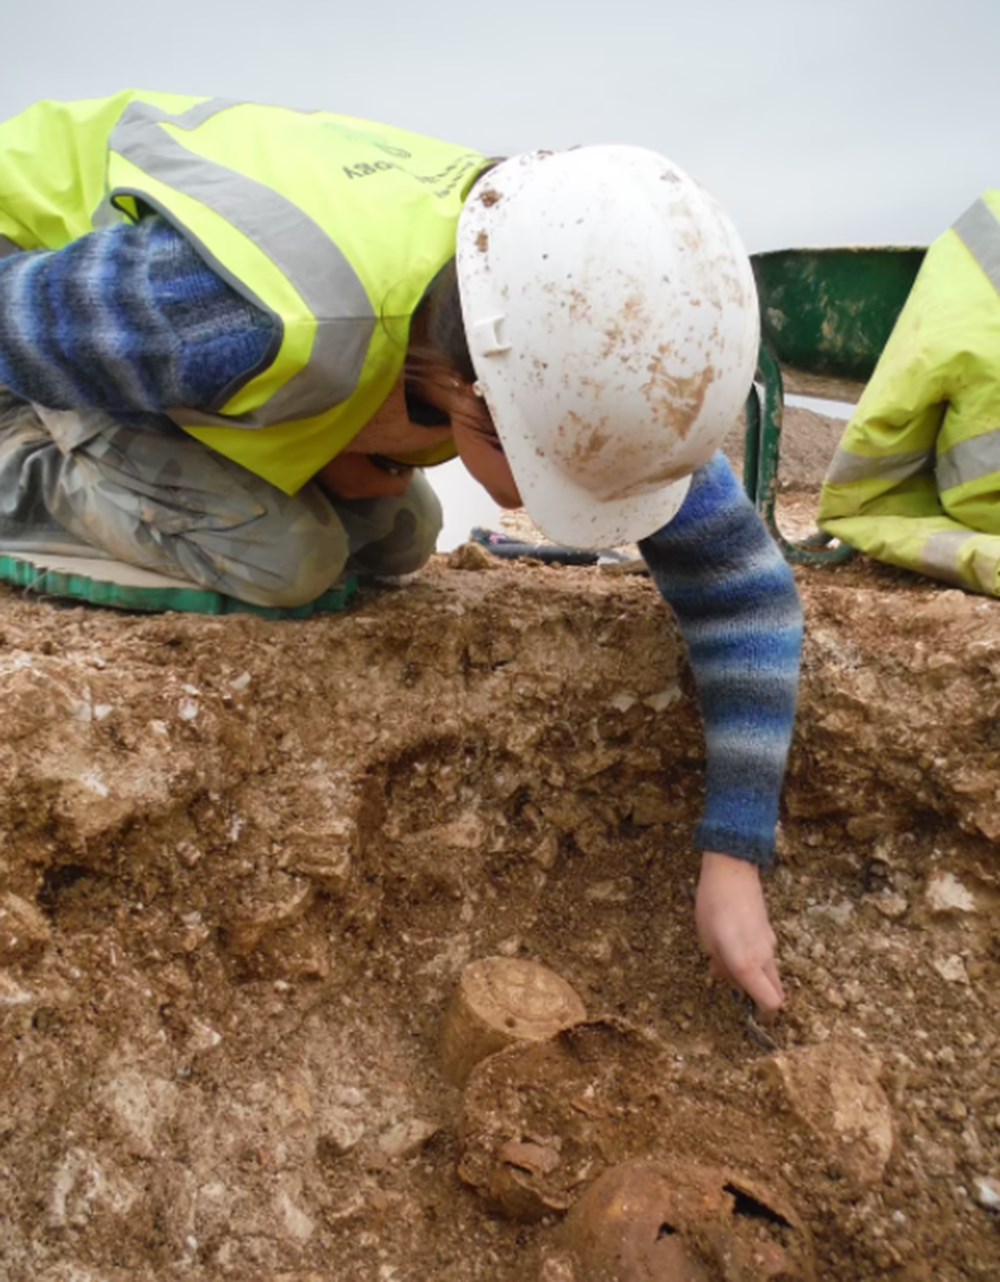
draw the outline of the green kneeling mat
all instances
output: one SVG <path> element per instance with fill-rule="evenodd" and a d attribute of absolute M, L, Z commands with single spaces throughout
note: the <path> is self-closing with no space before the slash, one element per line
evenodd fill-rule
<path fill-rule="evenodd" d="M 181 579 L 138 568 L 116 560 L 49 553 L 20 553 L 0 550 L 0 580 L 42 595 L 73 599 L 93 605 L 129 610 L 216 615 L 247 613 L 270 619 L 301 619 L 316 614 L 344 610 L 357 590 L 357 578 L 348 576 L 313 602 L 294 607 L 267 607 L 250 604 Z"/>

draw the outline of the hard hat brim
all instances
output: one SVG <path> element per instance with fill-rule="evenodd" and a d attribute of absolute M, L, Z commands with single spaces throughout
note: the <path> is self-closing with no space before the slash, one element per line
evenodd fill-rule
<path fill-rule="evenodd" d="M 546 467 L 531 444 L 529 433 L 507 432 L 508 440 L 505 450 L 525 508 L 548 539 L 565 546 L 589 549 L 610 548 L 637 542 L 661 529 L 673 519 L 686 497 L 692 478 L 688 476 L 645 493 L 596 501 L 593 494 L 575 485 L 556 469 Z M 508 425 L 519 410 L 512 402 L 502 415 Z"/>

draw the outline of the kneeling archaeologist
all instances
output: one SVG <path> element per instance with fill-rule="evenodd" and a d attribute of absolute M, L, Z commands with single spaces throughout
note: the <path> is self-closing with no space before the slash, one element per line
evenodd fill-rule
<path fill-rule="evenodd" d="M 830 467 L 821 496 L 820 523 L 824 530 L 877 558 L 977 592 L 1000 597 L 1000 191 L 990 191 L 930 246 L 909 296 Z"/>
<path fill-rule="evenodd" d="M 526 154 L 496 163 L 469 149 L 334 114 L 129 91 L 99 102 L 37 104 L 0 129 L 0 554 L 101 554 L 263 605 L 295 605 L 315 599 L 348 571 L 391 576 L 416 570 L 434 550 L 441 511 L 421 468 L 456 455 L 501 505 L 521 504 L 555 541 L 593 547 L 636 541 L 680 623 L 698 683 L 707 734 L 707 799 L 696 841 L 704 853 L 696 910 L 700 938 L 716 970 L 772 1012 L 784 1001 L 759 874 L 773 859 L 778 804 L 794 717 L 802 618 L 792 577 L 717 447 L 740 413 L 755 368 L 758 310 L 749 261 L 727 217 L 706 193 L 662 155 L 615 146 Z"/>

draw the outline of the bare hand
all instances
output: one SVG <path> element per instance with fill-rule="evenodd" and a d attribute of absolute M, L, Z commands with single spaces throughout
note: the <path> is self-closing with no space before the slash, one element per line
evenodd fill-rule
<path fill-rule="evenodd" d="M 774 1015 L 784 1002 L 784 992 L 776 964 L 776 937 L 770 925 L 757 866 L 725 854 L 705 852 L 696 897 L 696 924 L 701 945 L 709 957 L 712 974 L 746 993 L 755 1003 L 762 1017 Z"/>

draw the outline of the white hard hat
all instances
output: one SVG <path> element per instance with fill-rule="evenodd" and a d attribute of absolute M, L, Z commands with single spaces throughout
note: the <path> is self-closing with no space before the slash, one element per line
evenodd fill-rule
<path fill-rule="evenodd" d="M 465 330 L 474 370 L 525 505 L 547 536 L 583 548 L 615 545 L 648 536 L 672 519 L 687 493 L 691 474 L 713 454 L 741 411 L 753 377 L 759 341 L 758 307 L 750 263 L 731 222 L 713 199 L 672 162 L 650 151 L 626 146 L 591 146 L 560 153 L 535 152 L 504 161 L 476 182 L 459 217 L 456 264 Z"/>

